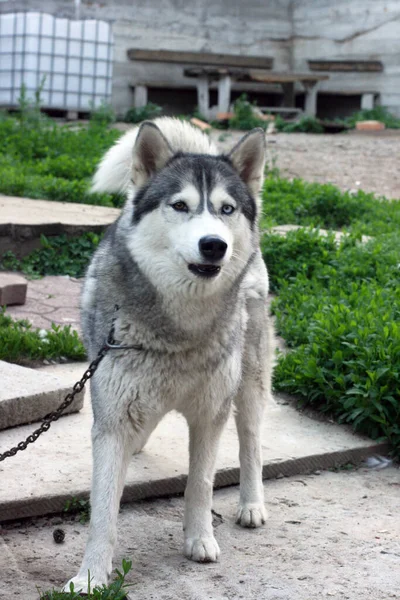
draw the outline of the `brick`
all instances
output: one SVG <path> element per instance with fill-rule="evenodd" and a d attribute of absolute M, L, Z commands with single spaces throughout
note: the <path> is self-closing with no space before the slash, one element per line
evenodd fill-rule
<path fill-rule="evenodd" d="M 218 112 L 216 116 L 216 120 L 222 121 L 227 120 L 229 120 L 234 117 L 234 113 L 232 112 Z"/>
<path fill-rule="evenodd" d="M 61 403 L 67 393 L 72 389 L 64 384 L 55 376 L 37 369 L 31 369 L 0 361 L 0 430 L 23 424 L 39 421 L 45 416 L 56 409 Z M 83 405 L 84 391 L 76 396 L 71 406 L 66 410 L 66 414 L 79 411 Z"/>
<path fill-rule="evenodd" d="M 384 130 L 385 128 L 385 124 L 381 122 L 372 120 L 368 120 L 370 121 L 360 121 L 356 123 L 356 130 L 363 131 L 377 131 Z"/>
<path fill-rule="evenodd" d="M 257 117 L 264 121 L 268 121 L 272 122 L 275 121 L 275 116 L 270 114 L 258 114 Z"/>
<path fill-rule="evenodd" d="M 0 273 L 0 306 L 9 305 L 18 305 L 25 304 L 27 291 L 27 281 L 22 277 L 13 273 Z"/>
<path fill-rule="evenodd" d="M 199 128 L 204 131 L 210 129 L 212 129 L 211 128 L 210 124 L 203 121 L 199 119 L 195 118 L 191 118 L 190 121 L 193 125 Z"/>

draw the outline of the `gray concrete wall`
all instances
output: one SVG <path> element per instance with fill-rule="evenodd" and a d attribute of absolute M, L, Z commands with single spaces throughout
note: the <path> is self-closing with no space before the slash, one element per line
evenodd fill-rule
<path fill-rule="evenodd" d="M 0 10 L 36 10 L 73 18 L 97 18 L 112 21 L 115 42 L 113 88 L 113 106 L 119 112 L 125 112 L 132 104 L 132 94 L 128 83 L 144 81 L 173 81 L 177 83 L 183 81 L 183 66 L 128 61 L 126 54 L 128 48 L 181 50 L 186 51 L 201 51 L 268 56 L 274 57 L 274 69 L 290 69 L 291 59 L 291 36 L 290 0 L 133 0 L 103 0 L 99 2 L 81 1 L 80 11 L 76 11 L 74 0 L 12 0 L 0 5 Z"/>
<path fill-rule="evenodd" d="M 320 89 L 328 91 L 344 91 L 348 92 L 361 90 L 379 92 L 381 103 L 400 116 L 400 0 L 322 0 L 295 0 L 293 7 L 293 45 L 294 67 L 300 71 L 308 70 L 308 59 L 368 60 L 382 60 L 384 67 L 383 73 L 329 73 L 331 79 L 321 83 Z"/>
<path fill-rule="evenodd" d="M 10 0 L 0 3 L 0 11 L 23 10 L 39 10 L 60 16 L 84 18 L 96 18 L 112 21 L 115 40 L 115 57 L 113 87 L 113 106 L 119 112 L 123 112 L 132 105 L 132 94 L 128 83 L 156 80 L 179 82 L 183 80 L 182 66 L 132 62 L 127 60 L 126 50 L 131 47 L 146 49 L 195 50 L 201 51 L 272 56 L 275 70 L 289 70 L 308 71 L 308 59 L 363 59 L 380 60 L 385 64 L 383 73 L 330 73 L 330 80 L 321 84 L 321 91 L 338 92 L 342 90 L 349 92 L 376 91 L 381 95 L 381 103 L 400 115 L 400 0 L 286 0 L 133 0 L 104 0 L 97 2 L 82 0 L 78 12 L 74 0 Z"/>

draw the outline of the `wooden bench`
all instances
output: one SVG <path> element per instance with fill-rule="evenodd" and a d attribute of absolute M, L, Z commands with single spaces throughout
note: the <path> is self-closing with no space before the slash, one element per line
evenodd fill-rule
<path fill-rule="evenodd" d="M 283 106 L 290 107 L 295 107 L 295 84 L 300 83 L 303 87 L 305 91 L 305 106 L 304 111 L 306 115 L 312 116 L 316 116 L 317 98 L 318 85 L 320 81 L 329 79 L 329 75 L 316 75 L 309 73 L 283 72 L 279 73 L 269 72 L 263 72 L 251 70 L 249 76 L 252 81 L 258 81 L 264 83 L 278 83 L 282 86 L 283 92 Z"/>
<path fill-rule="evenodd" d="M 194 67 L 183 70 L 186 77 L 196 77 L 198 82 L 198 100 L 200 113 L 207 117 L 210 115 L 209 98 L 209 92 L 210 80 L 218 79 L 218 112 L 227 112 L 229 108 L 231 87 L 233 81 L 249 81 L 261 83 L 280 84 L 283 91 L 283 107 L 295 110 L 295 83 L 301 83 L 305 90 L 306 95 L 305 108 L 305 114 L 315 116 L 316 112 L 317 86 L 320 81 L 328 79 L 329 75 L 317 75 L 309 73 L 281 72 L 270 72 L 262 70 L 202 67 Z"/>
<path fill-rule="evenodd" d="M 198 77 L 193 75 L 198 81 L 194 84 L 189 83 L 180 85 L 171 83 L 161 87 L 197 87 L 200 112 L 207 118 L 209 114 L 209 90 L 211 82 L 216 80 L 218 84 L 218 105 L 220 112 L 225 112 L 229 109 L 230 91 L 230 84 L 226 76 L 230 77 L 234 72 L 247 73 L 252 69 L 272 69 L 273 61 L 272 57 L 225 54 L 201 52 L 185 52 L 166 50 L 154 50 L 128 49 L 127 54 L 130 61 L 144 61 L 188 65 L 201 65 L 197 68 L 210 69 L 210 74 L 204 74 Z M 134 87 L 134 106 L 138 108 L 147 104 L 148 87 L 160 87 L 157 83 L 153 83 L 148 82 L 135 82 Z M 216 77 L 211 75 L 211 71 L 218 72 Z"/>

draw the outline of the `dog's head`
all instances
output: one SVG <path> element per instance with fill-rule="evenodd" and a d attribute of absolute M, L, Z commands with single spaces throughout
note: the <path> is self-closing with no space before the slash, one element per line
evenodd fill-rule
<path fill-rule="evenodd" d="M 265 158 L 265 142 L 264 131 L 257 129 L 244 136 L 228 155 L 174 153 L 167 139 L 154 123 L 146 122 L 140 128 L 133 151 L 132 176 L 135 192 L 133 199 L 132 232 L 129 236 L 128 247 L 138 265 L 156 287 L 173 287 L 175 291 L 181 290 L 198 294 L 209 295 L 233 282 L 243 270 L 255 251 L 258 242 L 257 219 L 259 208 L 258 196 L 261 188 Z"/>

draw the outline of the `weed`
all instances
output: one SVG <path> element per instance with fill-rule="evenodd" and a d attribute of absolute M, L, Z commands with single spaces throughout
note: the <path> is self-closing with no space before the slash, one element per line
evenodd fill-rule
<path fill-rule="evenodd" d="M 246 94 L 242 94 L 234 103 L 234 116 L 229 121 L 229 127 L 241 130 L 250 130 L 256 127 L 260 127 L 266 130 L 267 123 L 258 117 L 254 112 L 254 105 L 249 102 Z"/>
<path fill-rule="evenodd" d="M 91 107 L 90 120 L 91 124 L 102 126 L 106 126 L 111 124 L 116 121 L 116 117 L 115 113 L 113 109 L 109 104 L 104 101 L 102 101 L 99 107 L 95 108 L 92 103 Z"/>
<path fill-rule="evenodd" d="M 310 116 L 303 116 L 296 120 L 292 122 L 288 122 L 278 115 L 275 120 L 275 126 L 278 131 L 288 133 L 295 133 L 299 132 L 308 133 L 324 133 L 324 129 L 317 118 Z"/>
<path fill-rule="evenodd" d="M 86 523 L 90 520 L 90 514 L 91 510 L 90 501 L 86 499 L 79 499 L 74 497 L 66 501 L 63 512 L 70 514 L 79 514 L 79 521 L 82 525 Z"/>
<path fill-rule="evenodd" d="M 100 588 L 91 588 L 90 581 L 90 573 L 88 573 L 88 592 L 87 596 L 88 600 L 123 600 L 126 596 L 129 587 L 134 585 L 126 583 L 125 579 L 132 567 L 132 561 L 124 559 L 122 561 L 122 571 L 115 569 L 115 576 L 113 582 L 108 586 L 103 586 Z M 69 592 L 60 592 L 55 590 L 43 593 L 38 590 L 40 595 L 40 600 L 79 600 L 80 596 L 79 592 L 75 591 L 72 583 Z"/>
<path fill-rule="evenodd" d="M 10 251 L 3 254 L 0 261 L 0 270 L 20 271 L 29 277 L 36 278 L 46 275 L 67 275 L 78 278 L 83 277 L 88 263 L 92 255 L 100 242 L 102 236 L 92 232 L 88 232 L 76 237 L 69 237 L 64 235 L 47 238 L 41 235 L 41 248 L 34 251 L 20 260 Z"/>
<path fill-rule="evenodd" d="M 366 109 L 359 111 L 355 113 L 349 117 L 343 120 L 344 124 L 350 127 L 354 128 L 358 121 L 371 120 L 376 120 L 384 123 L 387 128 L 398 129 L 400 128 L 400 119 L 389 112 L 388 108 L 381 106 L 377 106 L 372 109 Z"/>
<path fill-rule="evenodd" d="M 161 115 L 162 109 L 160 106 L 153 103 L 147 103 L 144 107 L 138 108 L 133 107 L 127 111 L 125 116 L 124 121 L 130 123 L 138 123 L 146 120 L 150 120 L 155 118 Z"/>
<path fill-rule="evenodd" d="M 15 320 L 5 313 L 5 308 L 0 313 L 0 360 L 21 364 L 34 360 L 67 358 L 73 360 L 85 360 L 86 354 L 82 343 L 79 338 L 78 333 L 69 326 L 63 327 L 53 324 L 50 329 L 44 331 L 34 328 L 27 320 Z"/>

